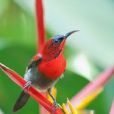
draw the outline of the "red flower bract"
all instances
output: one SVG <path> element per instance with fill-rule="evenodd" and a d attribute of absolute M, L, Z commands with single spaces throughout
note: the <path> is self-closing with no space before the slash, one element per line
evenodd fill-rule
<path fill-rule="evenodd" d="M 0 63 L 0 68 L 6 75 L 7 73 L 7 76 L 11 79 L 18 85 L 26 91 L 40 104 L 46 109 L 53 114 L 63 114 L 62 110 L 59 108 L 57 108 L 50 102 L 40 93 L 32 86 L 28 89 L 26 88 L 24 88 L 24 86 L 26 83 L 26 81 L 18 74 L 4 65 Z"/>
<path fill-rule="evenodd" d="M 38 37 L 38 44 L 37 42 L 38 46 L 38 49 L 40 52 L 43 47 L 45 43 L 45 33 L 44 20 L 43 6 L 42 0 L 36 0 L 36 18 L 38 33 L 37 31 Z"/>
<path fill-rule="evenodd" d="M 113 101 L 110 112 L 110 114 L 114 114 L 114 101 Z"/>

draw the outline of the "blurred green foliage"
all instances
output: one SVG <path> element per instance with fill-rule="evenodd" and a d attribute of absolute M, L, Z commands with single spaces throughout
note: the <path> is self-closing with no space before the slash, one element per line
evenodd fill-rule
<path fill-rule="evenodd" d="M 36 26 L 35 21 L 34 14 L 31 15 L 28 11 L 24 10 L 19 3 L 18 0 L 0 0 L 0 61 L 23 76 L 24 75 L 25 69 L 28 63 L 32 57 L 36 52 L 37 47 L 36 30 Z M 80 74 L 76 71 L 72 70 L 72 67 L 69 67 L 64 74 L 66 76 L 62 79 L 60 79 L 56 86 L 57 86 L 58 92 L 57 101 L 60 103 L 66 102 L 66 97 L 71 98 L 85 86 L 89 81 L 82 77 L 87 77 Z M 16 99 L 21 91 L 21 89 L 8 78 L 5 74 L 0 71 L 0 110 L 1 110 L 6 114 L 12 114 L 12 106 L 13 106 Z M 108 114 L 114 94 L 113 88 L 114 86 L 114 77 L 106 86 L 102 94 L 95 100 L 89 105 L 88 109 L 92 109 L 95 110 L 96 114 Z M 17 114 L 38 114 L 38 105 L 32 98 L 28 103 L 23 109 L 16 113 Z M 77 57 L 80 52 L 84 52 L 83 50 L 75 49 L 77 48 L 71 49 L 73 48 L 68 45 L 67 44 L 65 51 L 65 55 L 68 61 L 68 63 L 72 61 L 71 57 L 76 55 Z M 104 67 L 98 66 L 98 63 L 93 59 L 89 59 L 90 67 L 90 71 L 92 68 L 94 72 L 95 71 L 101 72 L 103 68 Z M 53 36 L 53 31 L 51 31 L 50 27 L 47 27 L 47 37 Z M 89 58 L 87 54 L 86 56 Z M 90 75 L 94 75 L 96 74 L 92 74 Z"/>

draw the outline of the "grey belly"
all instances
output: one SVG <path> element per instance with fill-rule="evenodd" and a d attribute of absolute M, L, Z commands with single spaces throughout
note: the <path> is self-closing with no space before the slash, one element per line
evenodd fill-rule
<path fill-rule="evenodd" d="M 33 85 L 37 87 L 39 89 L 37 90 L 44 91 L 48 90 L 48 89 L 53 87 L 57 81 L 48 79 L 48 78 L 41 74 L 35 69 L 37 68 L 32 68 L 28 70 L 27 71 L 25 74 L 24 79 L 27 81 L 31 81 Z"/>

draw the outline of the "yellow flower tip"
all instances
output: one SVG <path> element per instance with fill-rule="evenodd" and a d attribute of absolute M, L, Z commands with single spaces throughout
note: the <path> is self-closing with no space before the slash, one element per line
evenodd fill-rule
<path fill-rule="evenodd" d="M 52 89 L 52 94 L 54 98 L 56 98 L 57 90 L 54 86 Z M 51 95 L 49 95 L 47 96 L 49 101 L 52 103 L 53 103 L 53 99 L 49 96 Z"/>
<path fill-rule="evenodd" d="M 94 111 L 92 110 L 80 110 L 79 109 L 78 114 L 94 114 Z"/>
<path fill-rule="evenodd" d="M 69 100 L 68 98 L 67 101 L 67 102 L 72 113 L 73 114 L 78 114 L 77 111 L 73 106 Z"/>
<path fill-rule="evenodd" d="M 62 107 L 62 108 L 65 114 L 69 114 L 69 113 L 66 108 L 65 104 L 63 102 Z"/>
<path fill-rule="evenodd" d="M 91 103 L 103 90 L 103 88 L 102 87 L 97 89 L 89 95 L 84 99 L 83 100 L 76 108 L 76 109 L 81 110 L 83 110 L 86 106 L 87 108 L 87 105 Z"/>
<path fill-rule="evenodd" d="M 71 113 L 67 110 L 66 106 L 63 102 L 62 106 L 62 110 L 63 110 L 65 114 L 94 114 L 94 111 L 92 110 L 78 110 L 75 108 L 74 107 L 71 103 L 67 97 L 67 102 L 69 107 L 71 111 Z"/>

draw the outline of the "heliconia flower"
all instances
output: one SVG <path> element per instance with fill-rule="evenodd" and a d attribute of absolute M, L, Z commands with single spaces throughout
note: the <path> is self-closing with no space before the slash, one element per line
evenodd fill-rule
<path fill-rule="evenodd" d="M 67 101 L 69 108 L 70 112 L 68 111 L 64 103 L 62 105 L 63 110 L 65 114 L 94 114 L 94 111 L 92 110 L 79 110 L 74 107 L 68 99 Z"/>
<path fill-rule="evenodd" d="M 81 104 L 77 105 L 76 109 L 78 110 L 82 110 L 86 108 L 99 94 L 103 91 L 103 90 L 102 86 L 101 88 L 96 88 L 98 89 L 94 90 L 95 91 L 89 94 L 91 95 L 89 95 L 82 100 L 84 101 L 80 102 L 80 103 Z"/>
<path fill-rule="evenodd" d="M 68 99 L 67 98 L 67 102 L 71 111 L 72 114 L 77 114 L 78 112 L 77 111 Z"/>
<path fill-rule="evenodd" d="M 73 106 L 80 109 L 86 108 L 85 107 L 88 103 L 87 99 L 90 100 L 87 98 L 91 98 L 92 97 L 88 97 L 92 95 L 94 97 L 94 94 L 96 94 L 95 96 L 97 96 L 97 94 L 98 93 L 94 93 L 95 90 L 97 90 L 99 91 L 95 91 L 99 93 L 100 91 L 97 89 L 99 89 L 105 86 L 106 83 L 111 79 L 114 74 L 114 67 L 111 68 L 105 71 L 98 76 L 97 75 L 97 79 L 92 82 L 91 82 L 86 86 L 75 96 L 70 100 Z M 82 104 L 84 105 L 79 105 Z M 68 104 L 67 107 L 68 109 Z M 80 107 L 81 106 L 83 107 Z"/>
<path fill-rule="evenodd" d="M 45 31 L 44 20 L 44 16 L 43 5 L 42 0 L 36 0 L 36 17 L 37 27 L 38 33 L 37 31 L 38 37 L 38 44 L 37 42 L 38 46 L 38 52 L 40 52 L 45 43 Z"/>
<path fill-rule="evenodd" d="M 39 113 L 42 114 L 48 114 L 49 112 L 41 105 L 39 105 Z M 43 92 L 42 95 L 47 98 L 48 94 L 47 92 Z"/>
<path fill-rule="evenodd" d="M 114 67 L 113 67 L 109 69 L 100 74 L 96 80 L 92 82 L 91 82 L 84 88 L 75 96 L 69 101 L 70 100 L 67 100 L 67 104 L 66 106 L 63 102 L 62 106 L 63 110 L 64 110 L 65 114 L 94 114 L 94 112 L 92 109 L 91 111 L 85 110 L 86 106 L 96 98 L 103 90 L 104 86 L 109 80 L 113 75 L 114 73 Z M 110 114 L 114 114 L 114 104 L 113 102 L 112 107 L 110 113 Z"/>
<path fill-rule="evenodd" d="M 6 75 L 10 77 L 9 78 L 22 88 L 28 93 L 40 104 L 46 109 L 53 114 L 63 114 L 62 110 L 60 108 L 56 108 L 53 104 L 40 93 L 32 86 L 30 86 L 29 90 L 28 88 L 24 88 L 24 86 L 27 82 L 18 74 L 4 65 L 0 63 L 0 69 L 6 74 L 8 74 Z"/>
<path fill-rule="evenodd" d="M 113 101 L 110 112 L 109 114 L 114 114 L 114 101 Z"/>

